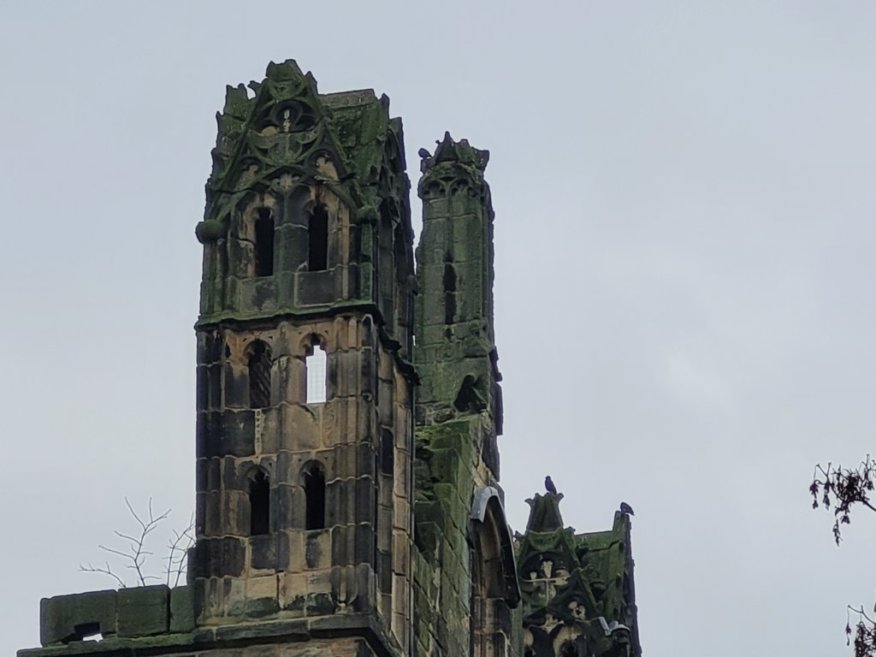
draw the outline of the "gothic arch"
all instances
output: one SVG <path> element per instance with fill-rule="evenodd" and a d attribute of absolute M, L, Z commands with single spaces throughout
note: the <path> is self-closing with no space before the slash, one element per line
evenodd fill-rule
<path fill-rule="evenodd" d="M 255 339 L 246 348 L 246 356 L 249 381 L 249 404 L 251 408 L 265 408 L 271 405 L 272 352 L 269 344 L 259 339 Z"/>
<path fill-rule="evenodd" d="M 477 491 L 474 497 L 471 513 L 472 558 L 471 563 L 472 592 L 471 601 L 471 653 L 473 657 L 502 657 L 506 655 L 511 632 L 510 623 L 510 609 L 516 607 L 520 600 L 512 538 L 505 516 L 503 506 L 497 488 L 486 486 Z"/>
<path fill-rule="evenodd" d="M 300 482 L 305 492 L 305 530 L 320 530 L 326 528 L 326 468 L 319 460 L 308 460 L 302 467 L 300 473 Z"/>
<path fill-rule="evenodd" d="M 244 277 L 252 277 L 271 276 L 274 272 L 274 266 L 276 246 L 276 229 L 282 212 L 281 199 L 263 187 L 257 188 L 247 194 L 233 212 L 227 248 L 227 260 L 231 263 L 237 263 L 235 272 L 228 272 Z"/>
<path fill-rule="evenodd" d="M 300 394 L 300 398 L 303 403 L 322 403 L 329 400 L 329 352 L 325 336 L 311 332 L 302 340 L 300 348 L 302 353 L 301 359 L 303 363 L 303 388 Z"/>
<path fill-rule="evenodd" d="M 257 466 L 251 470 L 248 476 L 248 492 L 250 516 L 250 536 L 262 535 L 270 533 L 270 476 L 264 468 Z"/>

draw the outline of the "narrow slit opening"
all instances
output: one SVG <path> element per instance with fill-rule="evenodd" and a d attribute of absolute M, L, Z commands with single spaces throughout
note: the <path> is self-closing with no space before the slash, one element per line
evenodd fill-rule
<path fill-rule="evenodd" d="M 321 529 L 325 528 L 325 476 L 321 468 L 315 463 L 304 472 L 304 481 L 306 504 L 306 529 L 309 530 Z"/>
<path fill-rule="evenodd" d="M 270 489 L 268 476 L 263 470 L 259 469 L 250 481 L 249 498 L 251 510 L 250 534 L 253 536 L 269 534 L 269 519 L 270 513 L 269 507 Z"/>
<path fill-rule="evenodd" d="M 325 207 L 321 205 L 317 205 L 310 215 L 308 225 L 308 271 L 319 271 L 327 269 L 328 235 L 328 215 Z"/>
<path fill-rule="evenodd" d="M 269 276 L 273 274 L 274 256 L 274 222 L 269 209 L 265 208 L 260 208 L 255 223 L 255 275 L 258 277 Z"/>

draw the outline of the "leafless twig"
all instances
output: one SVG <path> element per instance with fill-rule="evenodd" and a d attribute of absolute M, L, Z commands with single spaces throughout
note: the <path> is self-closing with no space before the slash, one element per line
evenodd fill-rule
<path fill-rule="evenodd" d="M 158 514 L 154 512 L 151 497 L 148 501 L 145 515 L 140 515 L 126 497 L 125 505 L 138 526 L 138 531 L 130 533 L 114 530 L 114 534 L 122 543 L 121 547 L 102 544 L 98 545 L 99 549 L 123 560 L 125 569 L 134 570 L 137 586 L 145 586 L 150 582 L 162 580 L 160 576 L 149 574 L 146 567 L 149 557 L 155 553 L 147 548 L 147 541 L 163 521 L 169 517 L 170 509 Z M 183 531 L 172 530 L 172 537 L 167 546 L 166 568 L 163 579 L 169 585 L 177 585 L 185 572 L 187 551 L 193 542 L 192 530 L 193 524 L 191 518 L 189 524 Z M 104 574 L 113 578 L 120 587 L 126 587 L 124 579 L 111 568 L 107 561 L 105 567 L 95 567 L 90 563 L 80 566 L 80 571 Z"/>

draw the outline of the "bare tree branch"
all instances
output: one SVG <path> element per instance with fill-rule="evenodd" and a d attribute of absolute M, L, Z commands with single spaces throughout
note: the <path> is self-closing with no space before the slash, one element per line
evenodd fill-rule
<path fill-rule="evenodd" d="M 127 588 L 124 580 L 114 573 L 110 567 L 108 561 L 104 567 L 93 567 L 90 562 L 86 565 L 80 565 L 80 571 L 84 572 L 97 573 L 103 574 L 111 577 L 116 581 L 120 588 Z"/>
<path fill-rule="evenodd" d="M 135 571 L 136 585 L 143 586 L 150 582 L 164 580 L 169 586 L 173 578 L 174 586 L 178 584 L 186 569 L 186 555 L 194 540 L 192 534 L 193 522 L 191 518 L 188 526 L 181 531 L 172 529 L 171 537 L 166 547 L 167 556 L 161 558 L 166 561 L 164 577 L 148 573 L 146 568 L 149 557 L 154 555 L 153 551 L 146 548 L 149 537 L 170 514 L 171 508 L 156 515 L 153 509 L 152 498 L 148 500 L 146 514 L 139 514 L 126 496 L 123 501 L 139 529 L 135 534 L 114 530 L 113 534 L 125 544 L 121 547 L 99 544 L 98 548 L 123 560 L 125 569 Z M 95 567 L 90 563 L 85 566 L 80 566 L 80 571 L 104 574 L 113 578 L 119 586 L 126 587 L 124 579 L 114 572 L 107 561 L 106 567 Z"/>
<path fill-rule="evenodd" d="M 173 586 L 177 586 L 185 570 L 187 553 L 194 542 L 194 538 L 191 533 L 194 521 L 193 516 L 190 516 L 189 525 L 181 532 L 173 529 L 173 537 L 168 546 L 168 551 L 166 571 L 166 582 L 169 587 L 171 578 L 174 575 L 174 581 Z"/>

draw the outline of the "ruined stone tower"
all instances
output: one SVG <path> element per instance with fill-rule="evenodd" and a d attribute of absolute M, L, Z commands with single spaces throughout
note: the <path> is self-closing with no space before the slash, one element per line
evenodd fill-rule
<path fill-rule="evenodd" d="M 515 543 L 505 518 L 497 440 L 502 431 L 502 399 L 493 326 L 493 212 L 484 172 L 490 154 L 445 135 L 433 153 L 421 152 L 419 194 L 423 204 L 423 227 L 415 263 L 401 119 L 389 117 L 389 100 L 368 90 L 319 95 L 314 78 L 291 61 L 269 65 L 263 82 L 228 89 L 206 192 L 206 210 L 195 231 L 204 249 L 200 310 L 197 324 L 196 543 L 189 554 L 188 585 L 102 591 L 43 599 L 41 607 L 41 648 L 20 651 L 20 657 L 62 655 L 267 656 L 569 657 L 638 655 L 628 517 L 619 513 L 611 533 L 576 536 L 561 526 L 557 495 L 536 496 L 527 533 Z"/>

